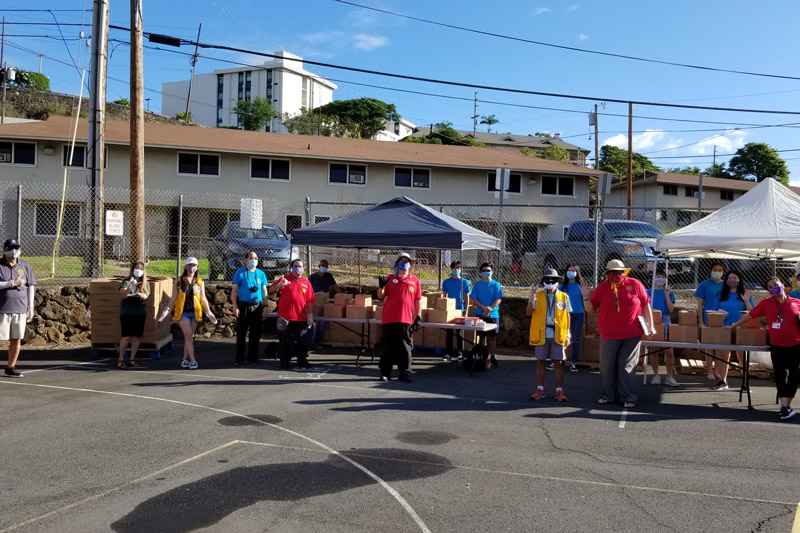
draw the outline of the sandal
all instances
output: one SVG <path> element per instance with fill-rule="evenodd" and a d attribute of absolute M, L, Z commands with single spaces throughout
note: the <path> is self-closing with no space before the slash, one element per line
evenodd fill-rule
<path fill-rule="evenodd" d="M 611 403 L 610 400 L 609 400 L 605 398 L 601 398 L 597 400 L 598 405 L 599 404 L 606 404 Z"/>
<path fill-rule="evenodd" d="M 126 361 L 118 361 L 117 368 L 120 369 L 125 369 L 127 366 L 125 362 Z"/>
<path fill-rule="evenodd" d="M 140 365 L 134 360 L 128 360 L 127 362 L 126 360 L 126 365 L 129 367 L 139 367 Z"/>
<path fill-rule="evenodd" d="M 624 402 L 623 407 L 626 408 L 631 409 L 636 407 L 636 404 L 633 402 Z"/>

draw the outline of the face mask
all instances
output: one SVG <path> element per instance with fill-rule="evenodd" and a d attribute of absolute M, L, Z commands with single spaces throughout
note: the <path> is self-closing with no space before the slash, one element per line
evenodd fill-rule
<path fill-rule="evenodd" d="M 453 269 L 451 272 L 453 276 L 457 277 L 461 275 L 461 270 L 459 269 Z"/>
<path fill-rule="evenodd" d="M 715 280 L 719 280 L 722 279 L 723 273 L 718 271 L 715 271 L 711 272 L 711 279 Z"/>
<path fill-rule="evenodd" d="M 611 273 L 613 274 L 608 274 L 607 277 L 612 283 L 620 283 L 624 277 L 624 274 L 620 273 Z"/>
<path fill-rule="evenodd" d="M 133 276 L 137 278 L 142 277 L 144 273 L 144 271 L 140 269 L 134 269 L 133 272 Z"/>
<path fill-rule="evenodd" d="M 568 279 L 575 279 L 577 276 L 577 272 L 573 271 L 567 271 L 566 275 Z"/>
<path fill-rule="evenodd" d="M 257 266 L 258 260 L 256 259 L 249 259 L 248 262 L 248 266 L 251 268 L 256 268 Z"/>
<path fill-rule="evenodd" d="M 186 268 L 187 273 L 189 274 L 193 274 L 195 273 L 197 269 L 197 265 L 187 265 Z"/>
<path fill-rule="evenodd" d="M 302 267 L 293 267 L 292 269 L 292 273 L 296 276 L 298 277 L 302 275 L 304 271 L 304 268 Z"/>
<path fill-rule="evenodd" d="M 662 287 L 666 285 L 666 279 L 664 278 L 656 278 L 655 281 L 655 286 L 658 287 Z"/>
<path fill-rule="evenodd" d="M 402 262 L 397 265 L 397 266 L 399 270 L 406 270 L 406 271 L 410 269 L 410 263 L 408 262 Z"/>
<path fill-rule="evenodd" d="M 19 258 L 21 254 L 20 250 L 16 249 L 13 249 L 5 251 L 5 257 L 9 259 L 17 259 Z"/>
<path fill-rule="evenodd" d="M 483 278 L 487 280 L 491 279 L 492 275 L 492 272 L 490 271 L 484 271 L 481 273 Z"/>
<path fill-rule="evenodd" d="M 324 274 L 325 273 L 328 271 L 327 267 L 321 267 L 323 266 L 319 267 L 319 272 Z"/>
<path fill-rule="evenodd" d="M 780 285 L 776 285 L 769 289 L 769 293 L 774 296 L 779 296 L 783 291 L 783 287 Z"/>
<path fill-rule="evenodd" d="M 738 288 L 739 282 L 738 280 L 728 279 L 727 282 L 727 284 L 729 288 L 734 290 Z"/>
<path fill-rule="evenodd" d="M 557 288 L 558 284 L 556 283 L 544 283 L 543 285 L 545 289 L 549 290 L 553 290 Z"/>

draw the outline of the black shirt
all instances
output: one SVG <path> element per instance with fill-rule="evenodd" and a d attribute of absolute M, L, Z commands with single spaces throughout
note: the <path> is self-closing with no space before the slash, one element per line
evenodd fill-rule
<path fill-rule="evenodd" d="M 308 280 L 311 284 L 314 292 L 330 292 L 330 288 L 336 284 L 335 280 L 330 272 L 323 273 L 317 272 L 309 276 Z"/>

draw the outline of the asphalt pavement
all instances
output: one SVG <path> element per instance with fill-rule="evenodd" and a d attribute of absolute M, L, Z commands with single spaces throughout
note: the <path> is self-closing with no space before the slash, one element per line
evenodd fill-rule
<path fill-rule="evenodd" d="M 180 369 L 178 356 L 145 361 L 141 369 L 116 370 L 115 359 L 90 361 L 88 350 L 24 350 L 18 366 L 26 377 L 0 381 L 0 531 L 230 532 L 599 531 L 633 532 L 690 531 L 793 531 L 800 500 L 800 419 L 778 423 L 774 384 L 766 380 L 752 380 L 754 410 L 748 410 L 735 391 L 713 392 L 704 376 L 679 376 L 680 389 L 640 385 L 637 408 L 596 404 L 600 377 L 591 368 L 565 374 L 566 403 L 555 402 L 552 371 L 546 377 L 547 399 L 532 402 L 535 364 L 530 357 L 500 355 L 500 366 L 471 376 L 459 365 L 427 352 L 418 356 L 412 383 L 378 382 L 376 365 L 355 367 L 352 352 L 331 350 L 312 355 L 310 371 L 280 370 L 275 360 L 234 368 L 231 342 L 197 342 L 199 370 Z"/>

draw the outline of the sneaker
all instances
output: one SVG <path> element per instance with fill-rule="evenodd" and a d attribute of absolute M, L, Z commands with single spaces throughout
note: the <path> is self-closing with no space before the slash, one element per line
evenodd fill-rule
<path fill-rule="evenodd" d="M 443 358 L 444 361 L 449 362 L 453 360 L 453 357 L 449 354 L 445 354 Z"/>
<path fill-rule="evenodd" d="M 546 367 L 547 370 L 554 370 L 555 367 L 554 362 L 553 363 L 552 361 L 548 363 Z"/>
<path fill-rule="evenodd" d="M 485 370 L 489 370 L 491 367 L 491 362 L 488 358 L 485 362 Z"/>
<path fill-rule="evenodd" d="M 545 398 L 546 396 L 545 390 L 537 388 L 537 390 L 532 394 L 530 398 L 534 400 L 539 400 Z"/>
<path fill-rule="evenodd" d="M 557 390 L 555 393 L 555 399 L 560 402 L 564 402 L 569 400 L 568 399 L 564 393 L 563 390 Z"/>
<path fill-rule="evenodd" d="M 660 375 L 655 375 L 652 379 L 650 384 L 653 385 L 659 385 L 661 384 L 661 380 Z"/>
<path fill-rule="evenodd" d="M 382 382 L 388 382 L 389 380 L 389 378 L 385 375 L 381 375 L 379 379 Z"/>
<path fill-rule="evenodd" d="M 180 367 L 185 369 L 190 367 L 190 361 L 187 359 L 182 360 Z"/>
<path fill-rule="evenodd" d="M 499 365 L 499 363 L 495 356 L 491 356 L 490 358 L 490 362 L 492 366 L 498 367 Z"/>
<path fill-rule="evenodd" d="M 728 390 L 729 388 L 727 382 L 723 381 L 719 381 L 716 385 L 712 387 L 712 390 L 719 391 Z"/>
<path fill-rule="evenodd" d="M 787 420 L 791 418 L 796 414 L 794 410 L 790 407 L 786 407 L 782 409 L 780 417 L 781 420 Z"/>
<path fill-rule="evenodd" d="M 196 361 L 192 361 L 189 365 L 189 369 L 191 369 L 195 370 L 199 368 L 199 366 L 197 362 Z"/>
<path fill-rule="evenodd" d="M 18 371 L 17 371 L 15 367 L 6 367 L 4 374 L 6 377 L 15 378 L 22 378 L 23 374 Z"/>
<path fill-rule="evenodd" d="M 578 373 L 579 371 L 579 370 L 575 364 L 571 364 L 570 367 L 570 372 L 574 373 Z"/>
<path fill-rule="evenodd" d="M 671 387 L 679 387 L 679 383 L 671 376 L 667 376 L 664 381 L 664 385 Z"/>

